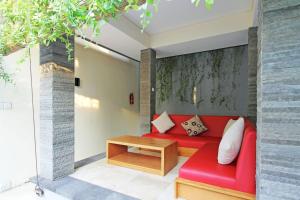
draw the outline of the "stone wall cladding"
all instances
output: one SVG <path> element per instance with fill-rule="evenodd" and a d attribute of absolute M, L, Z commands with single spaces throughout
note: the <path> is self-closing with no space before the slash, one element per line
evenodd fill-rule
<path fill-rule="evenodd" d="M 150 49 L 146 49 L 141 51 L 140 73 L 140 124 L 141 122 L 140 129 L 141 133 L 145 133 L 150 132 L 151 125 L 151 121 L 152 117 L 155 113 L 155 91 L 152 91 L 151 88 L 155 88 L 156 80 L 156 76 L 155 78 L 156 72 L 156 53 L 154 50 Z"/>
<path fill-rule="evenodd" d="M 71 60 L 69 60 L 74 58 L 74 48 L 73 50 L 71 53 L 70 58 L 65 47 L 65 44 L 58 40 L 58 41 L 55 42 L 46 47 L 47 46 L 41 46 L 40 51 L 40 64 L 44 64 L 49 63 L 55 61 L 55 63 L 59 65 L 67 68 L 74 69 L 74 62 Z M 74 47 L 74 37 L 70 37 L 69 40 L 70 44 Z"/>
<path fill-rule="evenodd" d="M 63 45 L 56 43 L 47 47 L 41 47 L 41 68 L 40 91 L 40 172 L 41 176 L 51 180 L 55 180 L 66 176 L 74 172 L 74 167 L 74 63 L 68 59 L 65 52 L 66 50 Z M 65 64 L 61 67 L 60 63 Z M 47 51 L 49 55 L 47 57 Z"/>
<path fill-rule="evenodd" d="M 255 123 L 256 123 L 257 108 L 257 27 L 251 27 L 253 28 L 249 28 L 248 35 L 248 107 L 247 114 L 250 119 Z"/>
<path fill-rule="evenodd" d="M 262 200 L 281 200 L 285 199 L 294 200 L 299 199 L 300 195 L 300 55 L 300 0 L 262 0 L 260 3 L 260 13 L 258 37 L 258 112 L 257 125 L 258 129 L 257 152 L 257 199 Z"/>

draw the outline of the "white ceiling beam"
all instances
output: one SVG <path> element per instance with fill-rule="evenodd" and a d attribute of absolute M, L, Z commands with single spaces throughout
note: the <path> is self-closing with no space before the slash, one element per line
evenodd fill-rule
<path fill-rule="evenodd" d="M 169 46 L 173 44 L 183 43 L 191 41 L 215 36 L 235 32 L 245 30 L 252 26 L 253 22 L 253 13 L 252 8 L 250 11 L 237 13 L 217 18 L 213 20 L 203 22 L 195 24 L 164 32 L 156 34 L 151 37 L 151 46 L 153 49 L 165 46 Z"/>
<path fill-rule="evenodd" d="M 140 28 L 131 21 L 125 17 L 123 16 L 119 16 L 115 19 L 112 19 L 109 23 L 113 26 L 126 34 L 130 37 L 134 39 L 141 44 L 147 48 L 151 47 L 150 46 L 150 36 L 145 32 L 142 33 Z"/>

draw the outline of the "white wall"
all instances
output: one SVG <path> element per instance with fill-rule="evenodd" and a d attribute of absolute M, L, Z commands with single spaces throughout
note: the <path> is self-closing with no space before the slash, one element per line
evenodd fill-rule
<path fill-rule="evenodd" d="M 81 86 L 75 88 L 75 160 L 77 161 L 101 153 L 105 151 L 105 140 L 110 137 L 127 133 L 134 134 L 138 134 L 139 126 L 139 82 L 138 78 L 139 74 L 139 67 L 137 63 L 128 63 L 90 49 L 85 49 L 77 44 L 75 50 L 76 62 L 75 75 L 81 79 Z M 6 68 L 14 74 L 15 85 L 0 83 L 0 192 L 23 183 L 35 175 L 35 168 L 31 98 L 29 68 L 29 62 L 28 58 L 23 64 L 16 64 L 19 58 L 24 55 L 24 51 L 21 50 L 5 58 Z M 32 53 L 34 88 L 34 101 L 36 112 L 36 125 L 37 137 L 39 137 L 39 61 L 39 48 L 33 48 Z M 129 105 L 129 92 L 135 93 L 135 105 Z M 12 108 L 3 110 L 2 107 L 3 103 L 11 103 Z"/>
<path fill-rule="evenodd" d="M 105 140 L 111 137 L 123 134 L 133 134 L 137 135 L 139 131 L 139 84 L 138 75 L 139 66 L 135 63 L 128 63 L 109 56 L 109 52 L 103 53 L 90 49 L 85 48 L 76 44 L 75 51 L 75 76 L 80 78 L 81 86 L 75 88 L 75 160 L 77 161 L 100 153 L 105 152 Z M 134 105 L 129 105 L 129 93 L 134 92 L 135 101 Z"/>
<path fill-rule="evenodd" d="M 8 71 L 15 74 L 14 77 L 15 84 L 6 84 L 2 81 L 0 81 L 0 191 L 13 187 L 22 183 L 30 177 L 34 176 L 34 154 L 33 131 L 31 97 L 29 73 L 29 58 L 23 64 L 17 64 L 17 61 L 24 55 L 25 51 L 22 50 L 5 57 L 5 65 Z M 37 134 L 39 131 L 39 68 L 39 49 L 35 47 L 32 51 L 34 90 L 34 99 L 36 111 L 37 127 Z M 3 104 L 9 104 L 13 107 L 7 109 L 3 109 Z"/>

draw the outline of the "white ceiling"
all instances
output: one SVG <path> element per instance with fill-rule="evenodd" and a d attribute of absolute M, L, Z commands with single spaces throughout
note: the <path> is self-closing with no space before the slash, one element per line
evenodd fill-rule
<path fill-rule="evenodd" d="M 143 49 L 147 48 L 147 47 L 125 33 L 116 28 L 110 24 L 105 24 L 102 28 L 101 32 L 99 36 L 95 36 L 92 31 L 91 29 L 87 29 L 84 31 L 84 37 L 85 37 L 101 45 L 109 48 L 110 49 L 114 50 L 134 59 L 139 60 L 140 60 L 140 50 Z"/>
<path fill-rule="evenodd" d="M 167 57 L 186 54 L 211 50 L 224 48 L 229 47 L 242 45 L 247 44 L 248 38 L 248 31 L 246 30 L 242 30 L 244 31 L 239 31 L 231 33 L 215 36 L 210 37 L 202 39 L 194 40 L 187 42 L 175 44 L 167 46 L 164 46 L 156 49 L 157 54 L 157 58 Z"/>
<path fill-rule="evenodd" d="M 204 1 L 201 1 L 199 7 L 195 7 L 191 2 L 191 0 L 161 0 L 158 8 L 158 12 L 154 12 L 154 14 L 150 24 L 145 31 L 150 34 L 150 35 L 166 31 L 193 24 L 210 20 L 230 14 L 238 12 L 243 12 L 252 9 L 253 4 L 253 0 L 215 0 L 215 4 L 211 10 L 208 10 L 205 8 Z M 140 17 L 141 11 L 131 11 L 124 15 L 133 22 L 140 27 Z"/>
<path fill-rule="evenodd" d="M 140 61 L 140 50 L 148 48 L 154 48 L 157 52 L 157 57 L 165 57 L 204 51 L 215 49 L 247 44 L 248 40 L 248 28 L 255 25 L 257 6 L 257 0 L 215 0 L 215 3 L 211 10 L 205 9 L 204 0 L 201 1 L 201 5 L 197 8 L 193 6 L 189 0 L 161 0 L 158 8 L 158 12 L 154 14 L 150 24 L 143 34 L 141 33 L 140 24 L 140 13 L 137 11 L 132 11 L 124 14 L 103 27 L 101 35 L 93 38 L 90 30 L 85 31 L 86 37 L 98 43 Z"/>

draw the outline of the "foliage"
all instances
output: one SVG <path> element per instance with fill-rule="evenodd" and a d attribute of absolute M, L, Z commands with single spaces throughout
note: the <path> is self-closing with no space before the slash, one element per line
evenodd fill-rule
<path fill-rule="evenodd" d="M 103 24 L 107 23 L 111 18 L 115 18 L 121 11 L 136 10 L 142 10 L 141 19 L 142 29 L 145 29 L 150 22 L 152 15 L 152 8 L 157 11 L 159 0 L 0 0 L 0 56 L 4 56 L 13 52 L 21 48 L 29 48 L 37 44 L 47 45 L 58 40 L 64 42 L 70 54 L 72 47 L 68 39 L 77 32 L 83 35 L 82 28 L 91 27 L 95 34 L 99 33 Z M 0 79 L 7 80 L 8 74 L 3 71 L 3 67 L 0 67 Z M 214 0 L 204 0 L 208 9 L 214 4 Z M 198 7 L 200 0 L 192 0 L 190 1 Z"/>
<path fill-rule="evenodd" d="M 175 61 L 175 59 L 169 58 L 162 58 L 164 59 L 160 59 L 157 63 L 156 74 L 156 78 L 157 82 L 156 83 L 157 93 L 159 98 L 158 99 L 159 103 L 161 103 L 167 100 L 168 100 L 172 93 L 172 75 L 173 69 L 176 63 L 172 61 Z"/>
<path fill-rule="evenodd" d="M 11 77 L 11 74 L 7 73 L 4 69 L 3 63 L 2 60 L 3 58 L 0 54 L 0 80 L 4 80 L 4 82 L 9 83 L 13 83 L 13 81 Z"/>
<path fill-rule="evenodd" d="M 243 73 L 244 75 L 243 66 L 248 63 L 245 59 L 247 47 L 243 45 L 243 46 L 214 50 L 164 58 L 157 59 L 156 88 L 156 96 L 159 110 L 164 110 L 166 105 L 175 105 L 190 106 L 192 105 L 199 110 L 206 109 L 225 109 L 228 111 L 233 112 L 237 111 L 240 100 L 240 95 L 243 91 L 239 83 L 243 82 Z M 196 91 L 196 99 L 193 98 L 195 93 Z"/>

